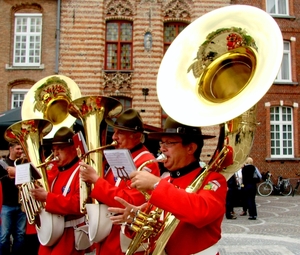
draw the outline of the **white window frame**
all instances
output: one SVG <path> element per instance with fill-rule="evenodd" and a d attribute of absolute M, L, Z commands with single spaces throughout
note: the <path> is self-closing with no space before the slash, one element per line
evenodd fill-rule
<path fill-rule="evenodd" d="M 266 9 L 267 13 L 268 13 L 272 15 L 284 16 L 288 16 L 289 14 L 289 0 L 266 0 Z M 282 5 L 280 7 L 280 1 Z"/>
<path fill-rule="evenodd" d="M 275 106 L 270 108 L 270 130 L 271 154 L 271 158 L 294 158 L 294 148 L 293 125 L 293 108 L 284 106 Z M 279 110 L 275 112 L 275 109 Z"/>
<path fill-rule="evenodd" d="M 13 66 L 41 66 L 41 57 L 42 23 L 42 14 L 38 13 L 16 13 L 15 16 L 14 44 L 13 59 Z M 26 31 L 19 31 L 18 28 L 19 28 L 18 23 L 22 18 L 25 25 Z M 39 25 L 33 27 L 35 31 L 30 31 L 31 23 L 34 19 L 38 19 Z M 22 49 L 21 41 L 23 41 L 24 45 Z"/>
<path fill-rule="evenodd" d="M 291 46 L 289 41 L 284 41 L 283 57 L 280 69 L 276 78 L 276 81 L 281 82 L 292 82 L 291 65 Z"/>
<path fill-rule="evenodd" d="M 11 92 L 11 109 L 17 108 L 22 106 L 22 104 L 24 100 L 25 96 L 29 90 L 27 89 L 12 89 Z M 21 95 L 23 95 L 23 100 L 21 99 Z M 18 97 L 16 101 L 15 97 L 16 96 Z M 17 103 L 17 107 L 15 104 L 15 101 Z"/>

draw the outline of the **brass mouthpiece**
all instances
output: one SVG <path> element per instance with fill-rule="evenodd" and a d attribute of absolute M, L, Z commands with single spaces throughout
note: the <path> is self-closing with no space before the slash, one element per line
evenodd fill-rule
<path fill-rule="evenodd" d="M 115 146 L 118 144 L 117 141 L 113 141 L 111 144 L 105 145 L 95 149 L 91 150 L 84 154 L 81 158 L 86 158 L 89 154 L 101 151 L 105 149 L 110 147 Z"/>
<path fill-rule="evenodd" d="M 36 168 L 39 168 L 51 163 L 58 161 L 60 159 L 56 156 L 51 160 L 47 161 L 36 166 Z"/>

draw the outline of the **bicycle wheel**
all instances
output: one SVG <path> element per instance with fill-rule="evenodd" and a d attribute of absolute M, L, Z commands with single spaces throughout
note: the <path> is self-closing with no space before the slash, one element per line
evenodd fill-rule
<path fill-rule="evenodd" d="M 288 182 L 284 182 L 283 187 L 281 193 L 283 196 L 288 196 L 292 193 L 293 189 L 292 185 Z"/>
<path fill-rule="evenodd" d="M 260 184 L 259 185 L 257 189 L 259 195 L 262 196 L 268 196 L 272 193 L 273 189 L 272 185 L 268 182 L 263 182 Z"/>

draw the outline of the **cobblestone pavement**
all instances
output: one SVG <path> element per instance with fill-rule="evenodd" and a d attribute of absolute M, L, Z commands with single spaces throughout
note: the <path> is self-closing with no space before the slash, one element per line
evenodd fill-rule
<path fill-rule="evenodd" d="M 290 196 L 286 197 L 282 196 L 256 197 L 258 216 L 257 220 L 248 220 L 248 216 L 239 216 L 243 208 L 240 207 L 234 208 L 238 218 L 234 220 L 229 220 L 224 217 L 222 225 L 222 238 L 219 243 L 220 255 L 254 255 L 258 254 L 265 255 L 300 255 L 300 195 L 295 195 L 295 197 Z"/>

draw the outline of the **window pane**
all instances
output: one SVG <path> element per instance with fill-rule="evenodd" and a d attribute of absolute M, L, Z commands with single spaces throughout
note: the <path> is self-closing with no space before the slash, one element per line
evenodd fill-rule
<path fill-rule="evenodd" d="M 272 14 L 275 13 L 275 0 L 267 0 L 267 12 Z"/>
<path fill-rule="evenodd" d="M 118 24 L 116 23 L 107 23 L 107 27 L 106 38 L 107 41 L 117 41 L 118 39 Z"/>
<path fill-rule="evenodd" d="M 131 57 L 131 45 L 126 45 L 128 44 L 124 45 L 123 44 L 121 51 L 121 68 L 124 69 L 131 69 L 131 61 L 130 63 Z"/>
<path fill-rule="evenodd" d="M 286 0 L 278 0 L 278 14 L 287 14 L 286 4 Z"/>
<path fill-rule="evenodd" d="M 128 23 L 124 23 L 126 24 L 121 24 L 121 41 L 132 41 L 132 25 Z"/>
<path fill-rule="evenodd" d="M 117 45 L 115 44 L 110 44 L 108 45 L 107 46 L 107 67 L 110 69 L 117 69 Z"/>
<path fill-rule="evenodd" d="M 173 24 L 169 25 L 165 25 L 164 32 L 164 42 L 168 42 L 170 43 L 175 39 L 176 35 L 176 29 L 175 25 L 171 25 Z"/>

